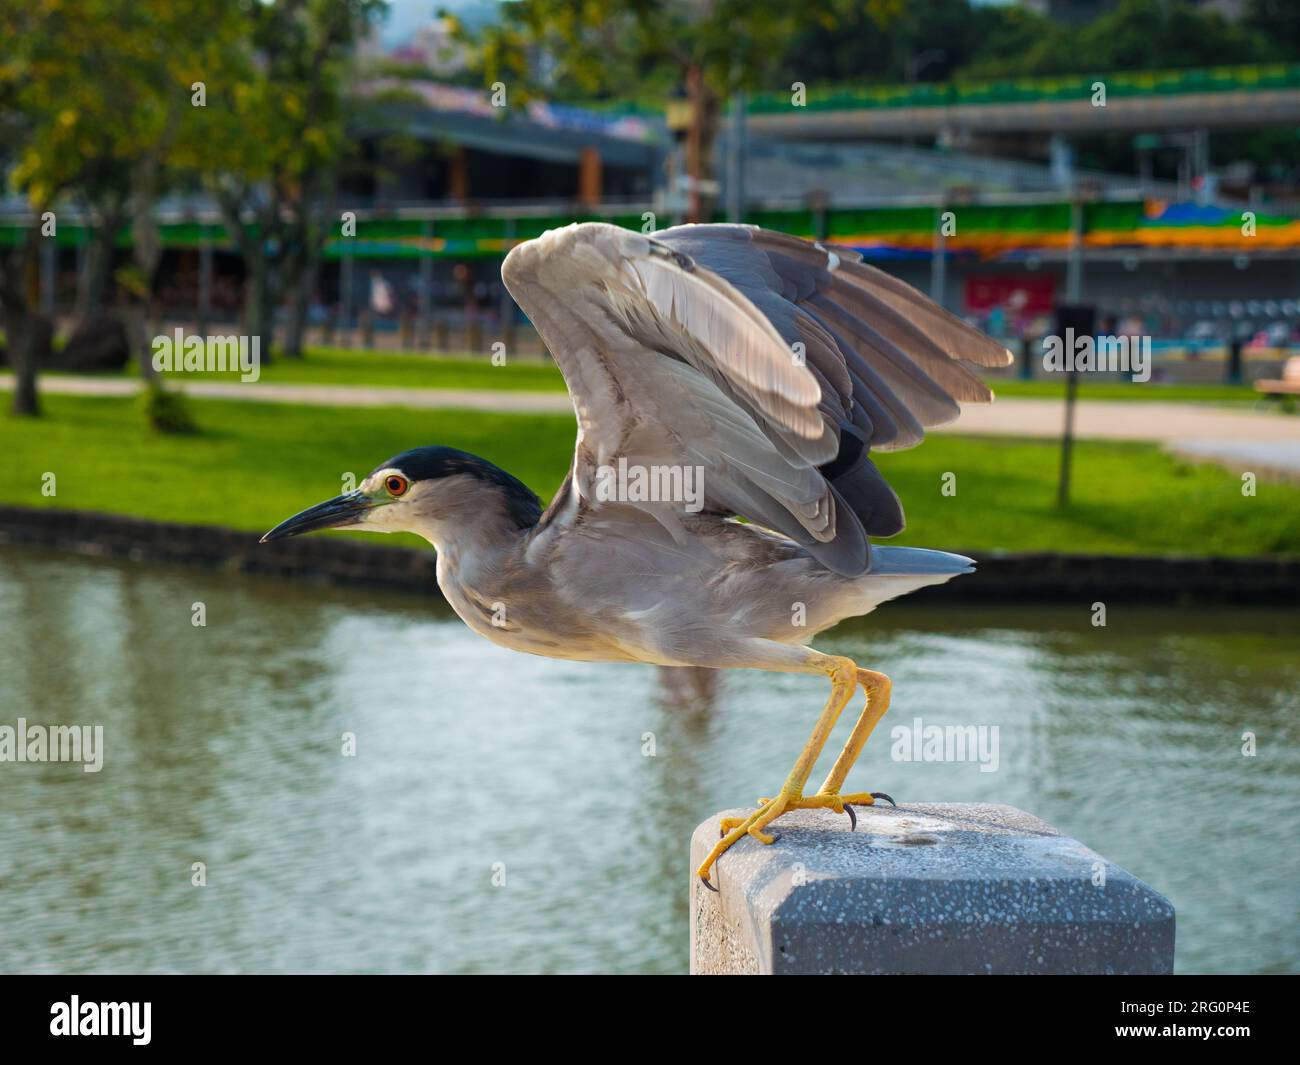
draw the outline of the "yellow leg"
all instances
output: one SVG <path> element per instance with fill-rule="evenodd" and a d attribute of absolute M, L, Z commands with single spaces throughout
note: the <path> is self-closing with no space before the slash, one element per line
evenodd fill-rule
<path fill-rule="evenodd" d="M 789 800 L 782 810 L 826 808 L 841 814 L 847 811 L 857 827 L 851 806 L 873 805 L 877 798 L 893 799 L 883 793 L 855 793 L 841 795 L 840 790 L 876 725 L 889 708 L 892 684 L 885 674 L 855 667 L 857 679 L 866 692 L 866 704 L 843 748 L 818 792 L 812 796 L 799 796 Z M 720 822 L 724 835 L 733 829 L 749 823 L 747 818 L 725 818 Z M 772 803 L 770 798 L 759 798 L 760 811 Z"/>
<path fill-rule="evenodd" d="M 708 884 L 712 866 L 722 854 L 747 833 L 763 843 L 770 844 L 774 839 L 762 830 L 800 799 L 808 778 L 844 707 L 852 696 L 858 682 L 857 666 L 847 658 L 818 654 L 813 664 L 828 674 L 832 682 L 832 693 L 816 724 L 810 737 L 775 800 L 762 805 L 743 820 L 729 819 L 724 824 L 726 831 L 696 872 Z"/>
<path fill-rule="evenodd" d="M 866 692 L 866 704 L 844 747 L 819 790 L 819 794 L 832 795 L 838 794 L 849 772 L 859 756 L 875 726 L 889 708 L 892 684 L 886 674 L 859 668 L 856 671 L 858 680 Z M 871 804 L 869 795 L 866 804 Z"/>

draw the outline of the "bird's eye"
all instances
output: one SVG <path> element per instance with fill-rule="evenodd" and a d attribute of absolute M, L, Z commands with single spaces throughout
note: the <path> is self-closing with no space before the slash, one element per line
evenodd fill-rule
<path fill-rule="evenodd" d="M 385 486 L 390 495 L 395 497 L 403 495 L 409 489 L 409 482 L 403 477 L 399 475 L 389 475 L 385 481 Z"/>

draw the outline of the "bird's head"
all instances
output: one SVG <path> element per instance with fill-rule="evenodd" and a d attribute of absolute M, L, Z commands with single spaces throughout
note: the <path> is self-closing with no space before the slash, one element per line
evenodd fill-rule
<path fill-rule="evenodd" d="M 542 511 L 539 498 L 517 479 L 487 461 L 454 448 L 433 446 L 410 450 L 381 463 L 355 489 L 304 510 L 276 526 L 261 538 L 263 543 L 317 530 L 348 527 L 377 532 L 413 532 L 439 546 L 447 529 L 468 524 L 518 530 L 535 525 Z"/>

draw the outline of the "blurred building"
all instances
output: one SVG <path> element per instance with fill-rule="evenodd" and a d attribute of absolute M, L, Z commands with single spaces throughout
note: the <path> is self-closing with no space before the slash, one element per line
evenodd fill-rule
<path fill-rule="evenodd" d="M 787 93 L 756 94 L 725 121 L 714 167 L 721 183 L 714 214 L 850 246 L 1013 345 L 1041 336 L 1075 278 L 1081 300 L 1095 304 L 1106 328 L 1152 335 L 1164 364 L 1192 374 L 1221 375 L 1223 354 L 1235 343 L 1257 354 L 1260 369 L 1300 336 L 1300 215 L 1291 190 L 1253 183 L 1251 174 L 1211 168 L 1209 145 L 1220 130 L 1295 128 L 1300 122 L 1300 66 L 1279 65 L 1106 76 L 1107 105 L 1091 105 L 1093 78 L 1024 79 L 989 85 L 912 85 L 814 90 L 796 112 Z M 490 93 L 424 79 L 376 77 L 364 85 L 352 133 L 363 158 L 340 191 L 340 207 L 357 214 L 357 235 L 328 241 L 311 318 L 321 329 L 372 329 L 366 342 L 427 346 L 438 322 L 456 331 L 461 348 L 524 324 L 499 283 L 499 261 L 514 243 L 576 219 L 602 219 L 640 231 L 683 221 L 687 200 L 669 177 L 675 148 L 663 117 L 627 109 L 583 108 L 536 101 L 497 106 Z M 157 284 L 160 316 L 227 322 L 239 313 L 243 264 L 212 206 L 199 199 L 165 203 L 160 213 L 166 251 Z M 1140 164 L 1130 173 L 1083 171 L 1074 164 L 1070 145 L 1099 128 L 1133 136 L 1136 158 L 1158 149 L 1179 160 L 1175 178 L 1160 180 Z M 74 213 L 64 216 L 43 272 L 54 305 L 68 304 L 87 234 Z M 22 221 L 0 218 L 0 242 L 17 239 Z M 375 277 L 393 298 L 374 306 Z"/>

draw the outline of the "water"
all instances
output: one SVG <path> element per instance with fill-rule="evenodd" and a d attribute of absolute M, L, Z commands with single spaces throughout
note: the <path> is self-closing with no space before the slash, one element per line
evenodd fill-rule
<path fill-rule="evenodd" d="M 70 764 L 0 764 L 0 971 L 682 972 L 687 965 L 687 842 L 693 826 L 716 809 L 748 803 L 783 780 L 826 695 L 816 678 L 739 672 L 725 677 L 714 709 L 668 701 L 652 668 L 554 662 L 497 649 L 424 600 L 333 590 L 177 568 L 123 564 L 0 548 L 0 722 L 103 724 L 106 761 L 97 775 Z M 1065 608 L 929 609 L 896 604 L 822 639 L 821 646 L 893 674 L 896 703 L 849 780 L 850 790 L 887 790 L 900 799 L 1010 802 L 1043 817 L 1167 894 L 1178 908 L 1178 969 L 1189 973 L 1300 970 L 1297 810 L 1300 796 L 1300 659 L 1294 614 L 1263 610 L 1153 610 L 1111 605 L 1107 628 L 1092 628 L 1090 602 Z M 913 721 L 999 726 L 999 771 L 982 774 L 976 764 L 891 762 L 888 727 Z M 1240 754 L 1245 730 L 1257 735 L 1257 757 Z M 190 624 L 195 601 L 206 604 L 206 628 Z M 194 862 L 206 863 L 206 887 L 191 886 Z M 343 733 L 356 735 L 356 757 L 342 756 Z"/>

